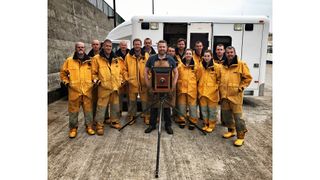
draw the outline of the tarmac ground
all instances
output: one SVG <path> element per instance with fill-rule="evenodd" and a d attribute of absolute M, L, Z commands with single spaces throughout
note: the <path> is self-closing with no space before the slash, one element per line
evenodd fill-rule
<path fill-rule="evenodd" d="M 250 179 L 256 180 L 261 179 L 272 179 L 272 64 L 267 64 L 265 88 L 265 92 L 264 96 L 256 97 L 245 97 L 244 100 L 243 112 L 248 131 L 245 138 L 245 144 L 241 147 L 235 147 L 232 142 L 237 138 L 226 139 L 222 138 L 222 134 L 227 130 L 219 122 L 214 132 L 204 135 L 197 130 L 180 129 L 175 123 L 172 123 L 174 134 L 170 135 L 165 132 L 164 127 L 162 127 L 160 154 L 159 179 L 213 179 L 217 180 Z M 68 133 L 68 120 L 67 103 L 66 99 L 62 99 L 48 105 L 48 179 L 56 180 L 59 179 L 136 179 L 154 179 L 156 164 L 157 142 L 157 129 L 148 134 L 143 133 L 147 127 L 141 118 L 134 125 L 128 126 L 121 131 L 105 126 L 105 134 L 101 136 L 94 135 L 90 137 L 85 131 L 84 122 L 82 113 L 80 113 L 78 134 L 76 138 L 69 140 Z M 122 116 L 122 124 L 125 123 L 126 112 Z"/>

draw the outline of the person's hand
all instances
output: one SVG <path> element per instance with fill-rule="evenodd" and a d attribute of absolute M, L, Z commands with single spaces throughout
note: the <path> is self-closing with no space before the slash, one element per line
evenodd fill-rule
<path fill-rule="evenodd" d="M 243 87 L 239 87 L 238 90 L 239 92 L 243 92 L 244 88 Z"/>

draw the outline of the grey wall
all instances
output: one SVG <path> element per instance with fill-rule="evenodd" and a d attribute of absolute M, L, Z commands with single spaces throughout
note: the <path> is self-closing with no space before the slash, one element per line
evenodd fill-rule
<path fill-rule="evenodd" d="M 85 42 L 87 54 L 91 48 L 90 43 L 92 39 L 98 39 L 103 42 L 109 31 L 113 29 L 113 19 L 109 19 L 106 15 L 86 0 L 48 0 L 48 99 L 49 103 L 62 96 L 59 92 L 60 86 L 60 81 L 59 74 L 60 68 L 66 58 L 73 54 L 75 41 L 81 41 Z"/>

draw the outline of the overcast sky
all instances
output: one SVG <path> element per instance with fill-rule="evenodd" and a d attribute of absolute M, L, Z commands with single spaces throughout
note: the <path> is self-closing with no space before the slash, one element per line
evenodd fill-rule
<path fill-rule="evenodd" d="M 224 15 L 264 15 L 268 16 L 272 21 L 272 0 L 154 0 L 154 11 L 155 15 L 192 15 L 201 16 Z M 116 0 L 116 11 L 126 20 L 130 20 L 131 17 L 137 15 L 152 15 L 152 0 Z M 113 0 L 104 0 L 112 7 L 113 7 Z"/>

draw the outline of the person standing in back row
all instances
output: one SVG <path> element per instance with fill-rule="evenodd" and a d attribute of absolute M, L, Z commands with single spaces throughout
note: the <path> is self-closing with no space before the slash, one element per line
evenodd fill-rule
<path fill-rule="evenodd" d="M 176 58 L 179 62 L 180 61 L 184 58 L 185 54 L 186 44 L 186 40 L 182 38 L 179 38 L 177 41 L 177 48 L 175 49 L 176 51 Z"/>
<path fill-rule="evenodd" d="M 119 49 L 115 52 L 117 53 L 115 53 L 117 57 L 122 59 L 124 62 L 125 58 L 125 57 L 129 52 L 130 51 L 127 47 L 127 42 L 123 40 L 119 42 Z"/>
<path fill-rule="evenodd" d="M 177 64 L 176 64 L 178 68 L 178 64 L 181 62 L 185 55 L 186 45 L 186 40 L 182 38 L 179 38 L 177 41 L 177 48 L 175 48 L 175 57 L 174 59 L 176 60 Z M 181 117 L 180 120 L 178 116 L 175 118 L 175 122 L 178 123 L 181 128 L 185 126 L 185 119 L 182 123 Z M 178 100 L 178 92 L 179 86 L 177 83 L 176 103 L 176 108 L 178 108 L 177 104 Z"/>
<path fill-rule="evenodd" d="M 101 46 L 99 40 L 95 40 L 97 39 L 93 40 L 92 39 L 91 45 L 92 49 L 89 51 L 88 55 L 91 59 L 92 58 L 96 55 L 99 54 Z M 92 91 L 92 99 L 93 115 L 93 119 L 95 125 L 96 123 L 95 119 L 96 113 L 97 104 L 98 98 L 98 88 L 96 87 L 94 87 Z"/>
<path fill-rule="evenodd" d="M 193 58 L 196 64 L 199 64 L 199 67 L 201 63 L 204 55 L 203 44 L 201 41 L 197 41 L 196 40 L 193 54 Z M 203 120 L 203 116 L 202 118 L 203 113 L 201 112 L 202 110 L 200 107 L 199 112 L 200 110 L 200 115 L 199 119 Z M 197 104 L 201 104 L 199 102 L 199 99 L 197 99 Z"/>
<path fill-rule="evenodd" d="M 100 43 L 99 40 L 95 40 L 97 39 L 93 40 L 92 39 L 91 45 L 92 49 L 89 51 L 88 56 L 92 58 L 93 57 L 98 54 L 99 54 L 101 46 L 100 47 Z"/>
<path fill-rule="evenodd" d="M 200 64 L 202 61 L 203 55 L 204 57 L 203 43 L 200 41 L 196 41 L 195 45 L 194 49 L 195 48 L 193 55 L 193 58 L 197 64 Z"/>
<path fill-rule="evenodd" d="M 226 62 L 225 50 L 225 46 L 222 44 L 217 44 L 217 47 L 216 45 L 214 56 L 213 54 L 214 61 L 216 64 L 220 64 L 220 65 L 224 63 L 225 60 Z M 220 117 L 221 125 L 224 126 L 225 126 L 225 123 L 223 119 L 223 112 L 221 110 L 221 106 L 220 108 Z M 219 104 L 221 104 L 220 101 Z"/>
<path fill-rule="evenodd" d="M 215 63 L 219 64 L 223 64 L 223 63 L 226 59 L 225 52 L 225 48 L 223 44 L 218 44 L 216 47 L 215 52 L 213 57 L 215 62 Z"/>
<path fill-rule="evenodd" d="M 171 56 L 172 56 L 176 63 L 176 67 L 178 64 L 178 60 L 175 55 L 175 48 L 174 48 L 170 46 L 169 46 L 167 50 L 167 54 Z"/>
<path fill-rule="evenodd" d="M 144 47 L 142 49 L 149 54 L 149 56 L 156 54 L 156 51 L 153 49 L 152 44 L 152 40 L 149 38 L 145 38 L 144 41 Z"/>
<path fill-rule="evenodd" d="M 167 50 L 167 55 L 171 56 L 175 60 L 176 66 L 177 68 L 178 66 L 178 60 L 175 54 L 175 48 L 174 48 L 171 46 L 169 46 Z M 173 94 L 172 101 L 171 101 L 173 106 L 176 107 L 177 97 L 177 88 L 176 88 L 175 92 Z M 177 115 L 176 111 L 172 109 L 172 117 L 175 121 L 175 119 L 177 116 Z M 175 86 L 177 87 L 177 85 Z"/>
<path fill-rule="evenodd" d="M 230 138 L 237 135 L 237 140 L 233 142 L 235 146 L 243 146 L 245 134 L 247 130 L 245 122 L 242 118 L 242 109 L 244 89 L 251 83 L 252 79 L 249 69 L 246 63 L 238 58 L 235 48 L 229 45 L 226 49 L 226 54 L 227 60 L 222 64 L 221 69 L 221 79 L 219 89 L 221 100 L 221 105 L 223 120 L 229 131 L 222 135 L 225 138 Z"/>
<path fill-rule="evenodd" d="M 119 61 L 125 65 L 125 57 L 129 52 L 130 51 L 127 47 L 127 42 L 123 40 L 119 43 L 120 48 L 115 53 L 118 58 Z M 127 99 L 129 99 L 128 96 L 128 86 L 126 82 L 120 89 L 119 99 L 120 103 L 120 116 L 122 116 L 123 106 L 124 95 L 126 95 Z M 126 67 L 124 66 L 123 66 L 124 68 Z"/>

